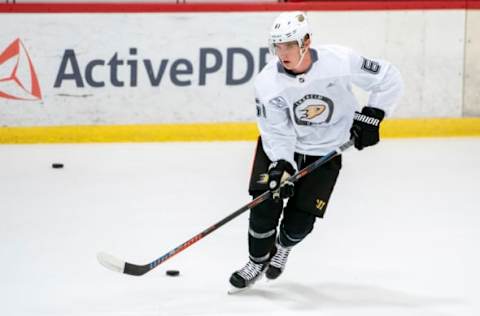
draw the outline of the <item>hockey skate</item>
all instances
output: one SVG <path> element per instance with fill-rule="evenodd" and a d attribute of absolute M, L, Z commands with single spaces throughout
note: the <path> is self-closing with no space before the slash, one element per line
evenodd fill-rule
<path fill-rule="evenodd" d="M 276 254 L 272 257 L 270 262 L 266 270 L 266 275 L 267 279 L 272 280 L 277 279 L 283 271 L 285 267 L 288 257 L 292 247 L 284 247 L 278 243 L 278 240 L 276 244 Z"/>
<path fill-rule="evenodd" d="M 232 274 L 229 281 L 233 288 L 229 292 L 229 294 L 233 294 L 243 290 L 249 287 L 254 283 L 261 278 L 267 267 L 267 263 L 256 263 L 250 260 L 244 267 L 237 271 Z"/>

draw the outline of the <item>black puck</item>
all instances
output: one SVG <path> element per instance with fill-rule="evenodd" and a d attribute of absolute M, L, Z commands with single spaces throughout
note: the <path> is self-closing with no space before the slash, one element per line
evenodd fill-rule
<path fill-rule="evenodd" d="M 59 169 L 59 168 L 63 168 L 65 166 L 61 163 L 53 163 L 52 166 L 52 168 Z"/>
<path fill-rule="evenodd" d="M 166 275 L 171 276 L 179 276 L 180 273 L 179 270 L 167 270 L 166 273 Z"/>

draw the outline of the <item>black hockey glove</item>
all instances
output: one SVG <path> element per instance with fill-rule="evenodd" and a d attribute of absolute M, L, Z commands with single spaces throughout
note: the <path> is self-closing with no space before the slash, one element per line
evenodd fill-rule
<path fill-rule="evenodd" d="M 367 106 L 363 108 L 361 113 L 357 111 L 355 112 L 354 119 L 352 126 L 350 130 L 351 137 L 355 139 L 354 147 L 361 151 L 364 147 L 373 146 L 379 142 L 379 129 L 380 123 L 383 119 L 385 115 L 384 111 L 380 109 Z"/>
<path fill-rule="evenodd" d="M 269 189 L 272 193 L 273 199 L 284 199 L 293 196 L 294 192 L 294 184 L 289 181 L 284 181 L 289 177 L 295 173 L 294 167 L 288 162 L 284 160 L 280 160 L 271 163 L 268 170 L 268 185 Z"/>

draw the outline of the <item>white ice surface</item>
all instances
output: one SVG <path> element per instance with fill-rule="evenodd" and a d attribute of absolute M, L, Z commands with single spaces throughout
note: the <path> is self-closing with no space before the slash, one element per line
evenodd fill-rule
<path fill-rule="evenodd" d="M 248 202 L 247 187 L 254 146 L 253 142 L 204 143 L 46 145 L 0 145 L 0 316 L 60 316 L 241 315 L 360 315 L 419 316 L 442 315 L 469 316 L 480 315 L 480 246 L 480 138 L 444 139 L 385 140 L 379 145 L 362 151 L 351 150 L 344 154 L 344 165 L 325 218 L 317 221 L 315 230 L 305 241 L 293 250 L 285 274 L 275 282 L 260 281 L 252 290 L 233 296 L 227 295 L 229 275 L 247 261 L 247 212 L 142 277 L 133 277 L 113 272 L 97 263 L 96 252 L 105 251 L 121 259 L 135 263 L 146 263 L 164 254 Z M 165 269 L 180 269 L 180 277 L 166 277 Z M 52 162 L 64 162 L 65 169 L 51 169 Z"/>

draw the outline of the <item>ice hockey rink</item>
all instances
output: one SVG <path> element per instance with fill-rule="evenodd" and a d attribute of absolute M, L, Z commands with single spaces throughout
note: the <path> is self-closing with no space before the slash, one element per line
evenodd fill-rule
<path fill-rule="evenodd" d="M 480 138 L 441 138 L 435 139 L 386 139 L 375 147 L 359 151 L 352 149 L 344 154 L 343 168 L 325 218 L 317 222 L 314 232 L 292 252 L 286 270 L 280 279 L 270 282 L 261 279 L 251 290 L 228 296 L 228 279 L 231 273 L 245 264 L 247 259 L 247 212 L 140 278 L 108 271 L 96 261 L 96 252 L 105 251 L 130 262 L 145 264 L 164 254 L 250 201 L 246 190 L 255 143 L 249 142 L 24 145 L 0 145 L 0 299 L 0 314 L 7 316 L 58 316 L 263 315 L 399 315 L 443 315 L 467 316 L 480 315 L 479 257 L 480 223 L 479 189 L 480 171 Z M 179 269 L 180 277 L 165 276 L 166 269 Z M 62 162 L 64 169 L 51 169 L 51 163 Z"/>

